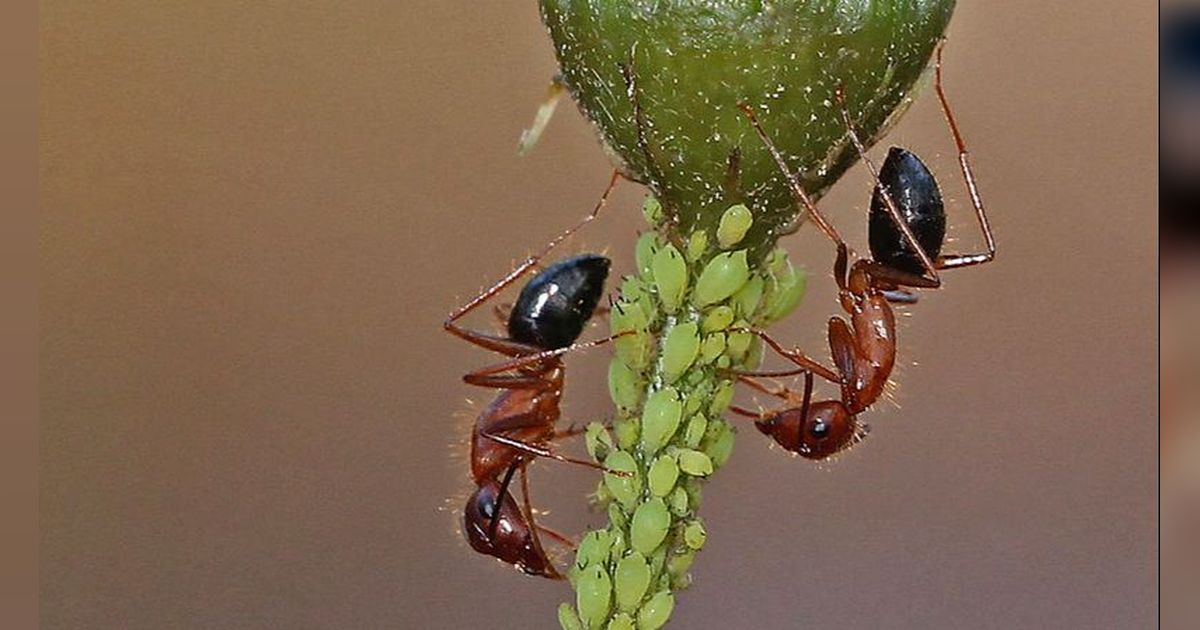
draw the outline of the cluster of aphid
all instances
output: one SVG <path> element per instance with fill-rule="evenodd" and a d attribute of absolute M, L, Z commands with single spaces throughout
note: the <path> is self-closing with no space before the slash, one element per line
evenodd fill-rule
<path fill-rule="evenodd" d="M 962 139 L 942 89 L 939 48 L 935 89 L 958 149 L 959 162 L 987 248 L 980 254 L 942 255 L 946 221 L 941 195 L 933 175 L 913 153 L 893 147 L 878 172 L 866 155 L 840 91 L 837 96 L 849 138 L 876 180 L 868 222 L 871 258 L 852 261 L 849 247 L 805 192 L 747 105 L 742 110 L 787 179 L 796 203 L 835 245 L 834 273 L 845 318 L 831 317 L 827 329 L 834 370 L 778 342 L 761 330 L 793 309 L 805 290 L 804 276 L 793 269 L 782 250 L 771 251 L 762 265 L 752 266 L 740 244 L 754 219 L 742 204 L 727 209 L 713 237 L 700 230 L 684 242 L 671 242 L 653 231 L 642 236 L 637 245 L 637 273 L 622 280 L 620 297 L 609 313 L 612 335 L 583 344 L 576 341 L 598 307 L 610 264 L 608 258 L 587 254 L 567 258 L 534 274 L 508 312 L 497 311 L 508 328 L 504 337 L 464 329 L 456 322 L 529 272 L 558 244 L 597 215 L 619 175 L 615 173 L 594 212 L 451 315 L 444 327 L 456 336 L 510 359 L 466 374 L 466 383 L 503 390 L 475 421 L 471 443 L 471 471 L 476 487 L 463 512 L 464 531 L 472 547 L 534 575 L 562 578 L 541 543 L 541 533 L 569 547 L 573 541 L 534 522 L 525 469 L 539 456 L 605 471 L 595 502 L 609 511 L 610 528 L 589 533 L 579 544 L 573 574 L 579 594 L 578 610 L 559 610 L 567 626 L 607 619 L 614 604 L 623 618 L 637 610 L 639 627 L 658 627 L 670 615 L 671 595 L 706 536 L 695 511 L 702 479 L 725 462 L 733 446 L 733 430 L 720 416 L 725 410 L 754 419 L 755 427 L 787 450 L 810 459 L 824 459 L 857 443 L 866 432 L 858 417 L 880 397 L 897 358 L 893 303 L 915 303 L 914 290 L 940 287 L 938 271 L 988 262 L 994 257 L 994 245 Z M 619 414 L 610 428 L 595 422 L 584 429 L 558 430 L 564 371 L 562 355 L 611 342 L 616 346 L 608 383 Z M 736 381 L 784 401 L 782 408 L 758 412 L 731 405 Z M 594 462 L 558 454 L 554 442 L 582 432 Z M 757 371 L 764 345 L 793 365 L 782 371 Z M 759 378 L 803 375 L 803 393 L 767 386 Z M 813 401 L 814 376 L 836 384 L 840 394 L 831 400 Z M 652 224 L 661 221 L 661 209 L 652 197 L 644 210 Z M 523 493 L 519 504 L 510 486 L 518 473 Z"/>

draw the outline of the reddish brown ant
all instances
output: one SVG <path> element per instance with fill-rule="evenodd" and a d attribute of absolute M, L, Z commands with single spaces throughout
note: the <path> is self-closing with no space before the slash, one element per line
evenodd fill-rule
<path fill-rule="evenodd" d="M 597 216 L 620 176 L 615 171 L 598 203 L 588 216 L 550 241 L 540 252 L 527 258 L 502 279 L 454 311 L 444 323 L 445 330 L 465 341 L 512 358 L 465 374 L 463 380 L 472 385 L 503 390 L 476 418 L 471 437 L 471 475 L 477 487 L 464 509 L 464 531 L 472 548 L 481 553 L 494 556 L 529 573 L 555 579 L 562 578 L 542 548 L 539 531 L 570 545 L 569 539 L 535 524 L 528 494 L 526 467 L 535 458 L 544 457 L 607 471 L 602 465 L 556 453 L 549 443 L 580 432 L 576 430 L 557 431 L 564 377 L 563 354 L 607 344 L 620 334 L 584 343 L 574 343 L 597 308 L 611 262 L 601 255 L 584 254 L 566 258 L 538 272 L 524 287 L 505 318 L 508 336 L 498 336 L 459 327 L 458 321 L 537 266 L 551 250 Z M 518 507 L 508 488 L 516 472 L 520 472 L 524 509 Z"/>
<path fill-rule="evenodd" d="M 957 147 L 959 163 L 988 249 L 984 253 L 941 255 L 946 221 L 940 190 L 931 172 L 913 153 L 893 146 L 880 171 L 876 171 L 854 127 L 842 88 L 836 94 L 850 139 L 876 182 L 870 209 L 869 235 L 872 259 L 860 259 L 848 268 L 849 250 L 843 239 L 817 208 L 757 120 L 750 106 L 739 104 L 787 180 L 794 198 L 838 248 L 833 271 L 840 291 L 839 300 L 851 323 L 835 316 L 828 323 L 829 344 L 837 372 L 836 376 L 796 350 L 786 350 L 762 331 L 755 331 L 771 348 L 798 365 L 805 374 L 804 396 L 798 396 L 784 388 L 773 390 L 755 381 L 752 377 L 794 374 L 800 371 L 740 373 L 739 380 L 763 392 L 783 398 L 789 406 L 781 410 L 757 413 L 735 406 L 733 412 L 756 419 L 756 427 L 786 449 L 812 459 L 823 459 L 858 442 L 867 430 L 856 419 L 882 395 L 896 358 L 896 325 L 891 303 L 915 303 L 917 298 L 908 288 L 935 289 L 942 285 L 937 271 L 979 264 L 995 259 L 994 241 L 978 191 L 963 140 L 943 90 L 941 76 L 941 44 L 935 62 L 935 90 Z M 840 385 L 841 399 L 812 403 L 812 378 L 815 373 Z"/>

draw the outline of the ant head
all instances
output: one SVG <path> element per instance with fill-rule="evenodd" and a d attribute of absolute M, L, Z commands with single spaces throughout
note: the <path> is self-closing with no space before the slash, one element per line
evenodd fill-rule
<path fill-rule="evenodd" d="M 591 317 L 601 297 L 610 266 L 610 260 L 602 255 L 583 254 L 562 260 L 537 273 L 522 290 L 511 312 L 508 323 L 509 336 L 514 340 L 548 350 L 563 348 L 574 343 Z"/>
<path fill-rule="evenodd" d="M 849 447 L 861 439 L 863 432 L 859 427 L 856 420 L 840 401 L 824 401 L 811 404 L 806 416 L 802 417 L 800 408 L 791 408 L 767 416 L 755 423 L 759 430 L 769 436 L 786 449 L 808 459 L 824 459 Z"/>
<path fill-rule="evenodd" d="M 895 269 L 922 276 L 926 272 L 918 256 L 893 218 L 883 194 L 884 189 L 912 231 L 918 243 L 934 261 L 940 253 L 946 234 L 946 219 L 940 190 L 932 173 L 916 155 L 900 147 L 892 147 L 878 172 L 882 187 L 877 186 L 871 200 L 869 222 L 869 241 L 871 253 L 875 261 Z"/>
<path fill-rule="evenodd" d="M 468 499 L 463 515 L 463 530 L 469 544 L 477 552 L 497 558 L 506 563 L 513 565 L 528 574 L 549 577 L 558 576 L 549 560 L 533 538 L 529 524 L 511 494 L 506 490 L 500 498 L 500 484 L 495 480 L 482 483 Z"/>

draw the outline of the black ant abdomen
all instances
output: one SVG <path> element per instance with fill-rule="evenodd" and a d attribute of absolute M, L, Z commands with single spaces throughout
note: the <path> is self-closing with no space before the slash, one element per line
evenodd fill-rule
<path fill-rule="evenodd" d="M 892 147 L 878 173 L 879 179 L 921 246 L 932 260 L 936 261 L 941 252 L 946 232 L 946 217 L 941 193 L 933 174 L 914 153 L 899 147 Z M 869 244 L 874 261 L 891 268 L 921 276 L 926 271 L 919 256 L 910 245 L 890 213 L 880 187 L 877 186 L 871 199 L 869 221 Z"/>
<path fill-rule="evenodd" d="M 583 254 L 561 260 L 538 273 L 522 290 L 511 311 L 508 322 L 508 332 L 511 339 L 547 350 L 564 348 L 574 343 L 593 314 L 600 300 L 611 263 L 608 258 L 593 254 Z"/>

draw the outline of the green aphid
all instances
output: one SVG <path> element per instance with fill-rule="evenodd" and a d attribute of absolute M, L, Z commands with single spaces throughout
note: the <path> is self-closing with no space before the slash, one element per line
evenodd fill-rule
<path fill-rule="evenodd" d="M 648 196 L 644 202 L 642 210 L 644 219 L 654 228 L 663 220 L 664 215 L 662 206 L 659 200 L 652 196 Z"/>
<path fill-rule="evenodd" d="M 751 341 L 750 345 L 741 363 L 744 370 L 756 370 L 761 364 L 763 356 L 764 346 L 762 342 L 758 337 L 754 337 Z"/>
<path fill-rule="evenodd" d="M 652 232 L 648 232 L 641 235 L 636 242 L 635 249 L 635 261 L 638 275 L 640 280 L 652 283 L 653 279 L 652 261 L 655 254 L 660 249 L 660 242 L 656 234 Z M 622 296 L 629 297 L 623 290 Z"/>
<path fill-rule="evenodd" d="M 645 555 L 652 553 L 662 543 L 668 532 L 671 520 L 671 516 L 667 506 L 661 498 L 652 498 L 637 507 L 630 523 L 630 544 L 633 549 Z"/>
<path fill-rule="evenodd" d="M 576 566 L 580 569 L 584 569 L 593 564 L 604 564 L 609 556 L 611 547 L 611 536 L 607 530 L 597 530 L 586 533 L 576 552 Z"/>
<path fill-rule="evenodd" d="M 684 401 L 683 411 L 683 415 L 687 416 L 692 414 L 699 410 L 706 397 L 703 392 L 707 392 L 706 383 L 701 383 L 700 386 L 692 388 L 691 392 Z"/>
<path fill-rule="evenodd" d="M 571 605 L 564 602 L 558 607 L 558 621 L 562 630 L 584 630 L 584 626 L 579 619 Z"/>
<path fill-rule="evenodd" d="M 666 384 L 673 384 L 694 362 L 699 352 L 700 340 L 697 331 L 697 323 L 688 321 L 676 324 L 666 333 L 661 352 L 661 373 L 663 380 Z"/>
<path fill-rule="evenodd" d="M 609 575 L 601 565 L 592 565 L 580 572 L 575 585 L 576 589 L 576 604 L 581 620 L 589 627 L 597 627 L 608 617 L 611 607 L 612 584 Z"/>
<path fill-rule="evenodd" d="M 753 224 L 753 218 L 749 209 L 744 204 L 737 204 L 726 210 L 721 217 L 717 231 L 717 239 L 721 248 L 727 249 L 739 243 Z"/>
<path fill-rule="evenodd" d="M 719 305 L 709 310 L 703 319 L 701 327 L 702 331 L 706 333 L 710 333 L 725 330 L 732 323 L 735 318 L 735 313 L 732 307 L 725 305 Z"/>
<path fill-rule="evenodd" d="M 711 416 L 721 416 L 729 406 L 734 396 L 734 385 L 732 381 L 721 381 L 712 397 L 708 410 Z"/>
<path fill-rule="evenodd" d="M 649 586 L 651 579 L 650 568 L 643 553 L 635 551 L 619 560 L 614 573 L 614 586 L 617 609 L 625 611 L 633 611 L 642 600 Z"/>
<path fill-rule="evenodd" d="M 702 452 L 690 449 L 684 449 L 679 451 L 678 456 L 678 467 L 685 473 L 692 476 L 702 477 L 710 475 L 713 471 L 713 463 L 709 456 Z"/>
<path fill-rule="evenodd" d="M 744 359 L 754 336 L 748 329 L 750 324 L 740 319 L 731 331 L 727 334 L 726 345 L 726 354 L 733 360 L 739 362 Z"/>
<path fill-rule="evenodd" d="M 687 259 L 690 262 L 697 262 L 702 258 L 708 247 L 709 241 L 708 232 L 701 230 L 692 233 L 688 241 L 686 249 Z"/>
<path fill-rule="evenodd" d="M 667 548 L 663 547 L 654 554 L 648 558 L 648 562 L 650 569 L 652 584 L 660 581 L 660 578 L 664 577 L 662 573 L 666 563 L 667 555 Z"/>
<path fill-rule="evenodd" d="M 727 462 L 732 452 L 735 438 L 735 434 L 731 427 L 730 428 L 726 422 L 719 423 L 720 428 L 717 438 L 709 444 L 705 450 L 709 456 L 715 468 L 720 468 Z"/>
<path fill-rule="evenodd" d="M 765 282 L 762 276 L 753 275 L 740 290 L 735 293 L 731 300 L 740 316 L 745 319 L 750 319 L 758 309 L 763 295 Z"/>
<path fill-rule="evenodd" d="M 687 446 L 694 449 L 699 447 L 704 437 L 708 425 L 708 421 L 705 415 L 697 413 L 691 416 L 686 427 L 684 441 Z"/>
<path fill-rule="evenodd" d="M 614 529 L 611 533 L 611 541 L 609 562 L 615 563 L 624 555 L 628 548 L 626 537 L 623 531 L 614 524 Z"/>
<path fill-rule="evenodd" d="M 604 473 L 603 477 L 605 485 L 616 499 L 623 505 L 629 508 L 635 505 L 641 492 L 642 480 L 637 471 L 637 466 L 633 456 L 624 451 L 613 450 L 604 461 L 604 465 L 611 470 L 634 473 L 628 476 L 621 476 L 610 473 Z"/>
<path fill-rule="evenodd" d="M 649 317 L 644 309 L 637 303 L 622 302 L 615 305 L 610 315 L 610 329 L 614 334 L 632 331 L 636 334 L 622 336 L 614 341 L 615 355 L 632 370 L 641 371 L 650 364 L 652 340 L 648 333 Z"/>
<path fill-rule="evenodd" d="M 588 453 L 597 461 L 602 461 L 614 446 L 611 436 L 605 426 L 598 422 L 590 422 L 585 430 L 585 443 Z"/>
<path fill-rule="evenodd" d="M 738 291 L 749 280 L 749 270 L 746 250 L 718 254 L 705 267 L 697 281 L 692 300 L 697 306 L 702 307 L 725 300 Z"/>
<path fill-rule="evenodd" d="M 625 613 L 619 613 L 612 618 L 607 626 L 606 630 L 636 630 L 634 619 Z"/>
<path fill-rule="evenodd" d="M 730 357 L 726 354 L 722 354 L 724 355 L 719 356 L 715 364 L 717 368 L 723 370 L 727 369 L 731 367 L 731 362 Z"/>
<path fill-rule="evenodd" d="M 694 550 L 689 550 L 672 557 L 669 561 L 667 566 L 669 574 L 672 576 L 671 583 L 671 587 L 677 590 L 686 589 L 691 583 L 691 577 L 688 572 L 694 562 L 696 554 Z"/>
<path fill-rule="evenodd" d="M 807 279 L 807 273 L 803 270 L 794 270 L 789 267 L 785 274 L 777 277 L 775 287 L 768 299 L 767 303 L 760 313 L 758 319 L 764 326 L 779 320 L 792 312 L 801 301 L 806 291 Z"/>
<path fill-rule="evenodd" d="M 668 313 L 674 313 L 680 305 L 687 289 L 688 279 L 686 262 L 681 254 L 673 245 L 667 244 L 654 254 L 651 264 L 655 283 L 663 309 Z"/>
<path fill-rule="evenodd" d="M 610 523 L 617 531 L 624 531 L 627 527 L 627 519 L 624 511 L 618 504 L 614 503 L 608 506 L 607 510 Z"/>
<path fill-rule="evenodd" d="M 699 356 L 699 361 L 704 364 L 710 363 L 717 359 L 726 349 L 726 334 L 718 332 L 705 336 L 701 345 Z"/>
<path fill-rule="evenodd" d="M 669 590 L 658 591 L 639 611 L 637 620 L 639 630 L 656 630 L 666 624 L 670 617 L 674 606 L 674 598 Z"/>
<path fill-rule="evenodd" d="M 652 494 L 659 497 L 665 497 L 673 490 L 679 474 L 679 468 L 674 457 L 667 455 L 662 455 L 653 462 L 647 475 L 647 483 Z"/>
<path fill-rule="evenodd" d="M 698 520 L 693 520 L 686 525 L 684 529 L 684 540 L 686 545 L 694 550 L 699 550 L 703 548 L 707 538 L 707 533 L 702 523 Z"/>
<path fill-rule="evenodd" d="M 648 396 L 643 410 L 642 420 L 641 444 L 646 454 L 654 454 L 665 445 L 678 428 L 681 420 L 683 409 L 683 403 L 677 391 L 673 388 L 668 386 L 654 392 Z"/>
<path fill-rule="evenodd" d="M 643 381 L 641 375 L 628 367 L 621 359 L 614 357 L 610 363 L 608 375 L 608 383 L 611 398 L 619 409 L 628 412 L 636 410 L 641 400 L 641 395 L 643 391 Z"/>
<path fill-rule="evenodd" d="M 689 505 L 689 498 L 687 492 L 682 485 L 676 487 L 674 491 L 669 495 L 668 499 L 670 506 L 670 511 L 677 516 L 683 516 L 687 514 Z"/>
<path fill-rule="evenodd" d="M 635 446 L 639 437 L 639 429 L 638 424 L 633 418 L 623 417 L 614 421 L 613 432 L 621 449 L 629 450 Z"/>

